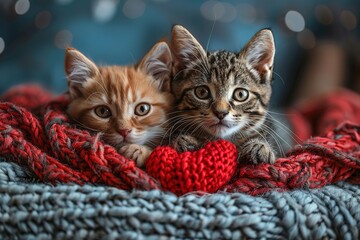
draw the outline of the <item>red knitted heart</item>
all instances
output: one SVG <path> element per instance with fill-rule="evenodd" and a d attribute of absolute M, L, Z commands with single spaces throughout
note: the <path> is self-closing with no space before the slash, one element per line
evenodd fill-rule
<path fill-rule="evenodd" d="M 179 195 L 194 191 L 202 191 L 212 193 L 217 191 L 222 186 L 228 182 L 233 175 L 236 168 L 237 152 L 236 148 L 232 143 L 222 140 L 217 141 L 206 144 L 201 150 L 190 152 L 178 153 L 172 148 L 167 146 L 165 147 L 159 147 L 155 149 L 146 162 L 146 168 L 148 173 L 160 182 L 163 188 Z"/>

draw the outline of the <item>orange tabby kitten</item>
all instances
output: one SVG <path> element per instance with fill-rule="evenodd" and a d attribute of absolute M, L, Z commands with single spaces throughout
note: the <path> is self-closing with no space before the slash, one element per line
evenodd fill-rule
<path fill-rule="evenodd" d="M 68 86 L 70 101 L 67 111 L 71 118 L 85 128 L 95 132 L 101 132 L 104 141 L 117 148 L 122 155 L 135 161 L 138 166 L 143 166 L 146 159 L 151 153 L 151 148 L 158 144 L 164 131 L 162 124 L 166 121 L 166 116 L 172 105 L 172 95 L 164 90 L 168 84 L 172 60 L 170 50 L 165 42 L 159 42 L 152 48 L 138 64 L 127 66 L 108 66 L 100 67 L 95 64 L 76 49 L 67 48 L 65 58 L 65 69 L 68 81 Z"/>

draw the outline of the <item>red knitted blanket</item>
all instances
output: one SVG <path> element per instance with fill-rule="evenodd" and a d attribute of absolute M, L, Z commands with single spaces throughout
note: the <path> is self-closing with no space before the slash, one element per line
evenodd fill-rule
<path fill-rule="evenodd" d="M 224 140 L 209 143 L 199 151 L 179 154 L 170 147 L 164 146 L 156 148 L 147 161 L 145 170 L 137 168 L 134 162 L 123 157 L 112 147 L 102 142 L 99 137 L 79 128 L 71 122 L 65 112 L 68 101 L 64 96 L 56 97 L 36 86 L 20 86 L 9 90 L 3 96 L 0 103 L 0 156 L 17 163 L 31 170 L 40 180 L 54 184 L 71 182 L 79 184 L 91 183 L 112 186 L 126 190 L 135 189 L 159 189 L 171 191 L 179 195 L 194 191 L 215 192 L 219 190 L 231 192 L 242 192 L 254 195 L 263 193 L 272 189 L 285 190 L 297 188 L 316 188 L 342 180 L 346 180 L 355 183 L 360 183 L 360 96 L 349 91 L 342 90 L 324 97 L 304 106 L 292 109 L 289 117 L 294 127 L 295 132 L 304 142 L 289 152 L 286 158 L 278 159 L 275 164 L 261 164 L 256 166 L 236 163 L 237 152 L 234 145 Z"/>

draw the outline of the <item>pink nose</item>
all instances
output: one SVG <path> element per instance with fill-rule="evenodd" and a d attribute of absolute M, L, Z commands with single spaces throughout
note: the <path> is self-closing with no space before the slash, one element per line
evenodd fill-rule
<path fill-rule="evenodd" d="M 130 129 L 122 129 L 118 130 L 119 134 L 125 138 L 131 131 Z"/>

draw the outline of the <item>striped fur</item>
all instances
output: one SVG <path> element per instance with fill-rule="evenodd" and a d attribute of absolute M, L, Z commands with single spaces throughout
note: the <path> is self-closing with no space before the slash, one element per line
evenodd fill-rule
<path fill-rule="evenodd" d="M 175 110 L 171 117 L 174 121 L 173 128 L 169 131 L 171 142 L 179 151 L 192 150 L 198 148 L 207 141 L 221 138 L 229 140 L 237 144 L 242 159 L 250 160 L 255 163 L 262 162 L 274 162 L 275 155 L 265 137 L 263 127 L 271 94 L 272 70 L 275 48 L 273 37 L 271 31 L 267 29 L 259 31 L 239 53 L 227 51 L 206 52 L 194 37 L 184 27 L 177 25 L 173 27 L 170 47 L 173 55 L 173 78 L 171 82 L 171 90 L 175 98 Z"/>
<path fill-rule="evenodd" d="M 65 68 L 67 75 L 71 101 L 67 111 L 71 118 L 82 127 L 94 132 L 99 132 L 106 142 L 118 148 L 120 153 L 136 161 L 139 166 L 143 165 L 152 148 L 159 144 L 160 138 L 164 132 L 164 128 L 162 124 L 166 121 L 168 112 L 172 106 L 172 97 L 170 93 L 163 91 L 163 87 L 169 79 L 172 59 L 170 51 L 166 43 L 162 42 L 155 45 L 147 55 L 136 66 L 107 66 L 101 67 L 96 65 L 77 50 L 67 48 L 65 60 Z M 149 105 L 150 111 L 145 115 L 140 117 L 137 113 L 139 106 L 144 103 Z M 110 117 L 100 117 L 96 111 L 104 111 L 104 107 L 112 113 Z"/>

